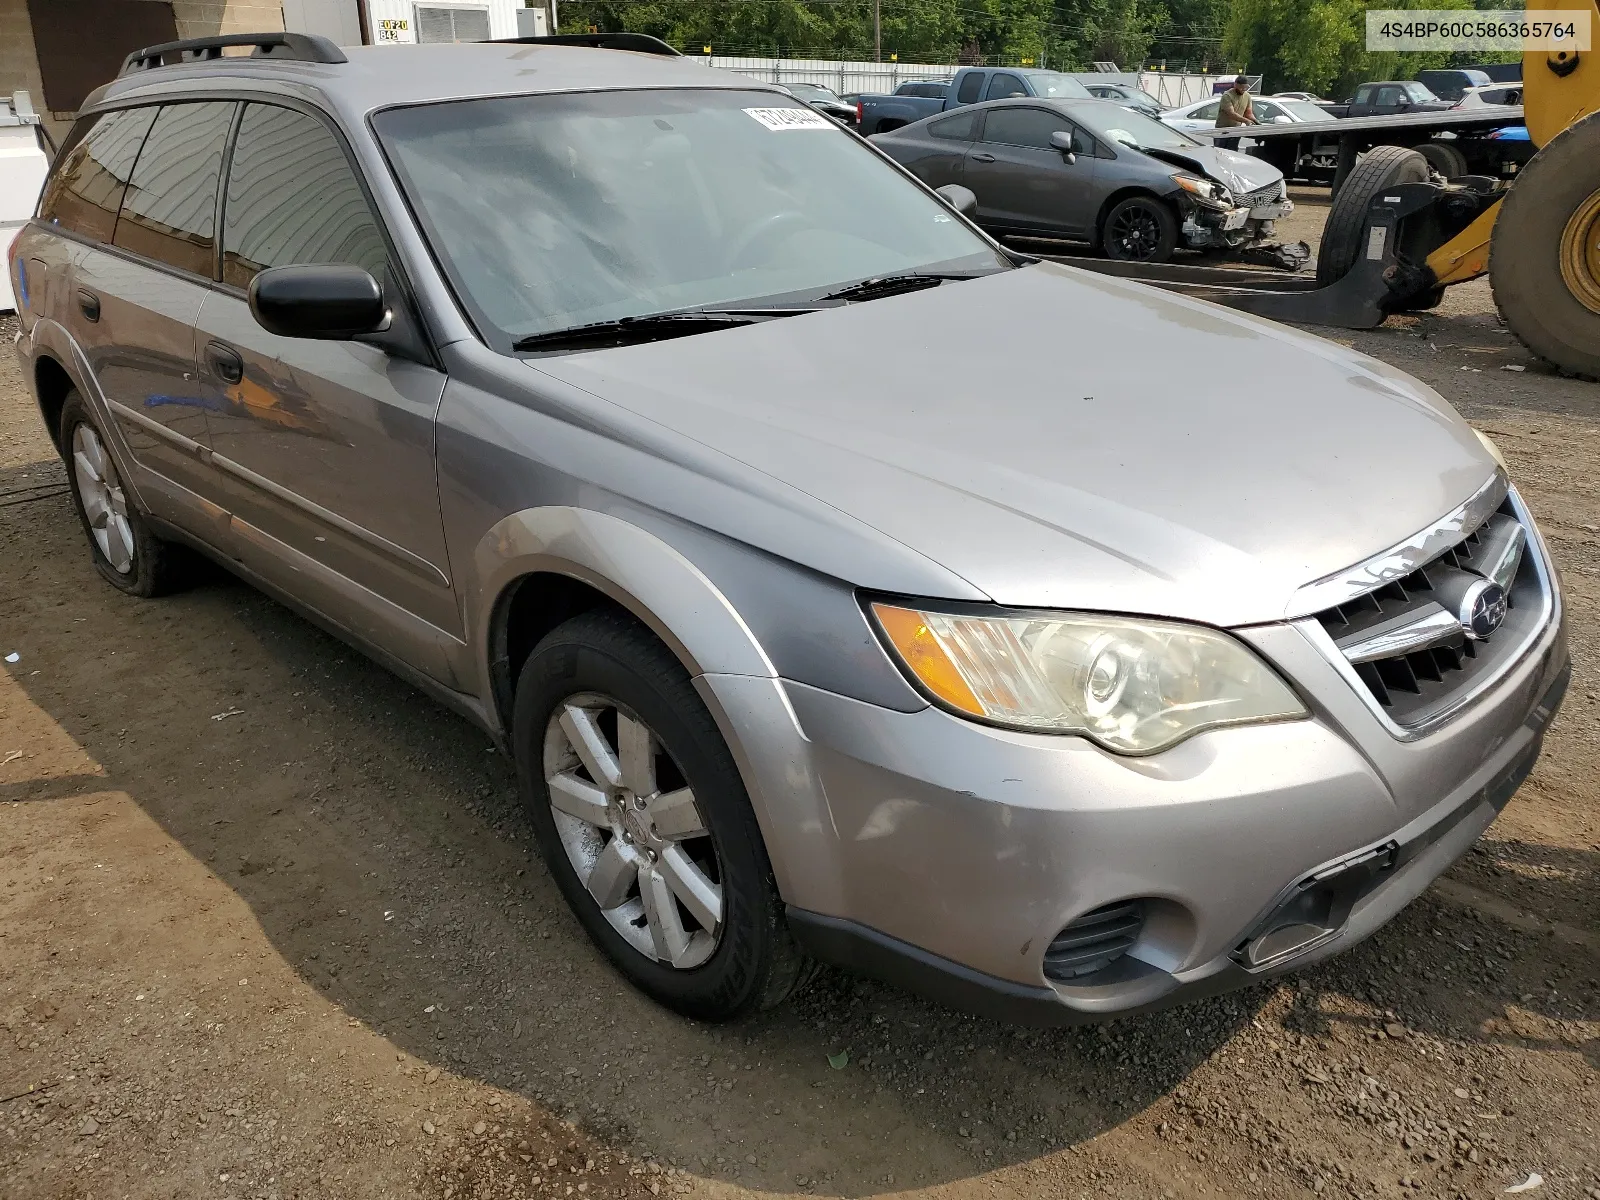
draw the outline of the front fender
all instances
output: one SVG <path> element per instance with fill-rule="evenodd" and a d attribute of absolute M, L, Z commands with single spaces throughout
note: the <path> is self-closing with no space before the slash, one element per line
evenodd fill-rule
<path fill-rule="evenodd" d="M 686 557 L 656 536 L 624 520 L 595 511 L 565 506 L 547 506 L 511 513 L 486 532 L 474 549 L 474 594 L 466 597 L 479 648 L 481 694 L 490 696 L 489 634 L 497 601 L 516 580 L 533 573 L 550 572 L 577 578 L 612 598 L 653 630 L 693 675 L 724 674 L 775 678 L 778 673 L 746 624 L 719 589 Z"/>
<path fill-rule="evenodd" d="M 806 742 L 774 665 L 742 617 L 716 585 L 684 555 L 653 534 L 617 517 L 577 507 L 549 506 L 517 511 L 498 522 L 476 544 L 466 603 L 472 622 L 481 696 L 493 696 L 492 631 L 498 601 L 521 577 L 547 571 L 579 579 L 607 595 L 655 632 L 691 674 L 734 757 L 754 809 L 781 894 L 791 903 L 837 904 L 839 884 L 831 836 L 833 824 L 825 794 L 811 766 Z"/>

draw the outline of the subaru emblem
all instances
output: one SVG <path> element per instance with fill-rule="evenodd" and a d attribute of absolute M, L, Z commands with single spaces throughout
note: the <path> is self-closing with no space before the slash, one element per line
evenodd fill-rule
<path fill-rule="evenodd" d="M 1476 640 L 1486 640 L 1503 622 L 1507 612 L 1507 601 L 1504 589 L 1498 584 L 1489 580 L 1479 580 L 1469 587 L 1463 596 L 1456 617 L 1469 638 Z"/>

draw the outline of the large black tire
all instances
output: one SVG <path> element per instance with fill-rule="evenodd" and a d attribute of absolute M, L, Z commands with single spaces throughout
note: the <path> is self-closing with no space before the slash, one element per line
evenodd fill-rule
<path fill-rule="evenodd" d="M 1106 256 L 1112 259 L 1153 263 L 1165 262 L 1170 259 L 1176 247 L 1179 229 L 1177 218 L 1168 204 L 1154 196 L 1132 196 L 1118 203 L 1106 214 L 1101 227 L 1101 245 Z"/>
<path fill-rule="evenodd" d="M 1317 257 L 1317 281 L 1320 286 L 1328 286 L 1338 281 L 1353 267 L 1362 251 L 1367 215 L 1374 197 L 1398 184 L 1429 181 L 1429 164 L 1422 154 L 1409 148 L 1388 145 L 1375 147 L 1362 156 L 1335 196 L 1329 210 Z"/>
<path fill-rule="evenodd" d="M 1564 237 L 1581 256 L 1585 241 L 1592 249 L 1600 235 L 1596 205 L 1600 203 L 1600 113 L 1583 118 L 1551 139 L 1519 173 L 1501 205 L 1490 247 L 1489 272 L 1493 295 L 1503 321 L 1531 351 L 1565 372 L 1600 380 L 1600 313 L 1577 297 L 1562 268 Z M 1588 285 L 1590 304 L 1600 303 L 1590 257 L 1588 267 L 1581 262 L 1569 264 Z M 1574 221 L 1582 210 L 1587 220 Z"/>
<path fill-rule="evenodd" d="M 707 1021 L 727 1021 L 781 1003 L 804 977 L 808 963 L 792 940 L 754 811 L 730 752 L 683 666 L 649 630 L 622 613 L 602 609 L 575 616 L 550 633 L 536 646 L 520 671 L 514 704 L 513 743 L 521 792 L 547 865 L 585 931 L 629 981 L 658 1002 L 686 1016 Z M 546 729 L 559 706 L 575 696 L 596 694 L 619 701 L 650 729 L 692 793 L 713 844 L 722 897 L 721 931 L 713 952 L 697 966 L 680 969 L 637 950 L 613 925 L 577 874 L 557 827 L 544 768 Z"/>
<path fill-rule="evenodd" d="M 1447 180 L 1455 179 L 1468 174 L 1469 169 L 1466 157 L 1458 147 L 1447 141 L 1434 140 L 1420 143 L 1415 148 L 1427 161 L 1431 169 Z"/>
<path fill-rule="evenodd" d="M 127 594 L 148 598 L 180 589 L 191 581 L 194 560 L 185 548 L 164 541 L 153 534 L 132 493 L 118 471 L 98 422 L 75 389 L 68 391 L 62 406 L 59 443 L 68 475 L 70 494 L 88 541 L 93 562 L 100 575 L 115 588 Z M 101 475 L 115 496 L 114 511 L 119 528 L 114 534 L 106 532 L 107 506 L 91 499 L 95 512 L 92 519 L 83 489 L 98 490 L 94 476 Z M 91 436 L 103 461 L 88 467 L 87 482 L 83 467 L 76 460 L 75 449 Z M 115 563 L 97 539 L 97 528 L 129 553 L 126 560 L 117 552 Z"/>

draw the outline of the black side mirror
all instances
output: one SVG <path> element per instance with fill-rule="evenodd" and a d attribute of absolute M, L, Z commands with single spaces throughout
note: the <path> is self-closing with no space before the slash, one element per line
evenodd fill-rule
<path fill-rule="evenodd" d="M 970 218 L 976 214 L 978 201 L 973 191 L 961 185 L 955 184 L 946 184 L 934 190 L 957 213 Z"/>
<path fill-rule="evenodd" d="M 344 264 L 314 264 L 270 268 L 257 273 L 248 288 L 248 303 L 253 316 L 264 329 L 281 336 L 325 340 L 345 340 L 387 329 L 391 318 L 379 283 L 363 268 Z"/>
<path fill-rule="evenodd" d="M 1050 135 L 1050 143 L 1052 147 L 1061 152 L 1066 165 L 1073 165 L 1076 161 L 1076 156 L 1073 150 L 1073 136 L 1069 131 L 1057 130 Z"/>

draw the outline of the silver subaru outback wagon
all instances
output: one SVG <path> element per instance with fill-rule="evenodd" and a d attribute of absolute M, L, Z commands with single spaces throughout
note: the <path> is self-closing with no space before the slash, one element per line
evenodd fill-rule
<path fill-rule="evenodd" d="M 547 864 L 583 927 L 628 978 L 663 1004 L 704 1019 L 730 1018 L 782 999 L 814 959 L 877 975 L 971 1009 L 1040 1022 L 1103 1018 L 1205 995 L 1319 961 L 1373 932 L 1471 846 L 1529 772 L 1569 677 L 1559 586 L 1542 540 L 1495 450 L 1426 385 L 1342 347 L 1206 303 L 1008 253 L 966 221 L 960 194 L 934 194 L 858 138 L 778 90 L 662 54 L 551 42 L 339 49 L 319 39 L 279 34 L 155 47 L 89 100 L 10 259 L 23 319 L 17 349 L 69 470 L 95 568 L 114 588 L 146 597 L 179 585 L 189 555 L 205 554 L 353 643 L 493 734 L 510 753 Z M 256 46 L 253 56 L 219 56 L 223 40 Z"/>

